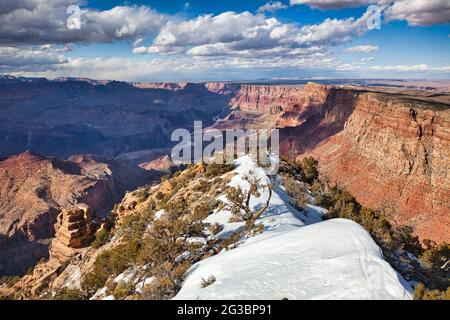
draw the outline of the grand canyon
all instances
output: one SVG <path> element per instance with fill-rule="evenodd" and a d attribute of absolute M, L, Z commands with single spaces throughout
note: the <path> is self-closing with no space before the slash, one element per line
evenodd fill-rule
<path fill-rule="evenodd" d="M 3 124 L 1 153 L 6 159 L 0 163 L 2 184 L 1 201 L 1 219 L 3 246 L 2 259 L 7 259 L 18 243 L 39 244 L 55 236 L 53 226 L 62 207 L 82 202 L 101 215 L 105 215 L 127 190 L 157 181 L 158 173 L 170 169 L 170 162 L 153 170 L 151 164 L 166 156 L 173 143 L 167 138 L 176 127 L 191 128 L 194 119 L 201 119 L 208 125 L 223 130 L 234 127 L 251 128 L 277 128 L 281 130 L 280 154 L 291 159 L 299 159 L 311 155 L 318 159 L 321 173 L 332 182 L 345 187 L 364 205 L 385 212 L 394 225 L 410 225 L 421 240 L 428 239 L 438 242 L 450 241 L 450 169 L 450 95 L 439 91 L 425 91 L 384 87 L 307 83 L 302 85 L 219 83 L 133 83 L 72 79 L 45 80 L 4 77 L 0 86 Z M 2 272 L 18 271 L 16 264 L 3 260 Z M 38 245 L 46 249 L 31 250 L 31 256 L 47 256 L 47 245 Z M 134 176 L 127 172 L 128 181 L 118 173 L 127 163 L 129 171 L 137 171 Z M 31 265 L 38 260 L 30 258 Z M 96 156 L 88 155 L 96 151 Z"/>

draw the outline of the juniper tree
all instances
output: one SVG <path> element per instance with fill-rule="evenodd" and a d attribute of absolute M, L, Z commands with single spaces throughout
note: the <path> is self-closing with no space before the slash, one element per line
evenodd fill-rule
<path fill-rule="evenodd" d="M 273 184 L 262 185 L 260 178 L 255 177 L 254 172 L 250 172 L 243 177 L 244 181 L 248 182 L 249 186 L 248 190 L 244 191 L 240 186 L 228 189 L 226 195 L 228 202 L 226 205 L 227 209 L 231 211 L 234 216 L 246 221 L 246 225 L 249 231 L 253 228 L 255 222 L 267 209 L 269 205 L 273 190 Z M 268 189 L 268 197 L 263 206 L 255 210 L 250 205 L 250 201 L 252 197 L 257 198 L 261 196 L 261 189 Z"/>

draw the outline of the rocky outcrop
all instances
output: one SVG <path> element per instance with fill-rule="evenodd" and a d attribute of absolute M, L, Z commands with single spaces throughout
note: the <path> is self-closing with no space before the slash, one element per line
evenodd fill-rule
<path fill-rule="evenodd" d="M 240 90 L 241 86 L 240 84 L 224 82 L 209 82 L 205 84 L 206 88 L 211 92 L 217 93 L 222 95 L 229 96 L 233 95 L 233 96 Z"/>
<path fill-rule="evenodd" d="M 156 159 L 148 162 L 144 162 L 138 166 L 146 170 L 154 170 L 165 174 L 170 173 L 175 166 L 171 159 L 168 155 L 163 156 L 159 157 Z"/>
<path fill-rule="evenodd" d="M 449 106 L 432 104 L 421 101 L 410 100 L 406 98 L 371 93 L 360 95 L 355 103 L 354 109 L 341 131 L 306 150 L 299 144 L 289 144 L 289 148 L 298 150 L 305 155 L 310 154 L 316 157 L 319 161 L 322 173 L 354 194 L 360 202 L 369 207 L 380 209 L 386 213 L 394 225 L 411 225 L 421 239 L 431 239 L 438 242 L 450 240 L 450 110 Z"/>
<path fill-rule="evenodd" d="M 332 182 L 347 188 L 363 205 L 384 211 L 394 225 L 411 225 L 421 239 L 431 239 L 438 242 L 450 241 L 450 146 L 450 105 L 442 102 L 448 100 L 441 95 L 437 97 L 423 92 L 405 91 L 390 89 L 342 86 L 338 87 L 310 83 L 302 87 L 286 86 L 262 86 L 244 85 L 232 101 L 232 112 L 226 119 L 215 126 L 220 129 L 232 127 L 261 128 L 280 128 L 280 148 L 282 155 L 294 158 L 312 155 L 318 159 L 322 174 L 328 177 Z"/>
<path fill-rule="evenodd" d="M 0 274 L 18 274 L 26 272 L 28 268 L 44 257 L 48 257 L 48 246 L 55 234 L 54 226 L 58 215 L 63 208 L 71 207 L 83 203 L 89 207 L 92 217 L 103 218 L 123 196 L 126 190 L 133 190 L 140 186 L 151 184 L 163 174 L 154 170 L 145 170 L 139 167 L 131 161 L 123 160 L 109 160 L 103 157 L 88 155 L 75 155 L 64 161 L 57 158 L 37 156 L 29 151 L 0 162 Z"/>
<path fill-rule="evenodd" d="M 41 258 L 48 255 L 48 246 L 54 234 L 54 224 L 58 215 L 62 208 L 80 203 L 85 203 L 94 211 L 98 213 L 106 212 L 113 205 L 116 191 L 115 184 L 109 167 L 103 163 L 92 163 L 88 165 L 51 158 L 42 157 L 27 152 L 0 162 L 0 274 L 19 274 L 24 272 Z"/>
<path fill-rule="evenodd" d="M 142 89 L 157 89 L 172 90 L 174 91 L 183 89 L 186 85 L 186 82 L 169 83 L 163 82 L 137 82 L 132 84 L 134 85 L 132 86 Z"/>
<path fill-rule="evenodd" d="M 91 248 L 88 247 L 95 237 L 96 225 L 92 222 L 90 211 L 86 205 L 81 204 L 69 209 L 63 209 L 57 217 L 57 221 L 54 226 L 55 230 L 55 237 L 51 243 L 49 259 L 41 262 L 30 272 L 24 276 L 10 288 L 6 287 L 0 288 L 0 293 L 14 299 L 38 299 L 44 289 L 48 288 L 56 280 L 61 278 L 61 273 L 63 273 L 70 262 L 76 256 L 80 257 L 93 254 Z M 55 292 L 65 285 L 59 284 Z M 63 278 L 67 281 L 67 278 Z"/>
<path fill-rule="evenodd" d="M 92 221 L 90 212 L 88 206 L 78 206 L 71 209 L 63 209 L 61 213 L 57 216 L 57 221 L 55 225 L 55 239 L 53 239 L 50 249 L 50 259 L 54 259 L 62 263 L 68 259 L 76 253 L 76 249 L 82 248 L 88 246 L 93 240 L 95 236 L 95 227 Z"/>

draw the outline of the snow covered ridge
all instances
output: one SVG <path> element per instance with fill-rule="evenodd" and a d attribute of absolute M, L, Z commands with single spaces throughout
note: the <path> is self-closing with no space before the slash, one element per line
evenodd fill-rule
<path fill-rule="evenodd" d="M 244 190 L 249 187 L 243 177 L 250 172 L 264 183 L 273 182 L 275 186 L 268 208 L 257 222 L 263 224 L 265 231 L 257 236 L 246 239 L 236 248 L 219 254 L 194 264 L 189 270 L 182 288 L 174 299 L 360 299 L 411 299 L 411 289 L 405 280 L 384 260 L 381 250 L 363 228 L 351 220 L 339 219 L 322 221 L 320 216 L 324 209 L 309 205 L 307 215 L 296 210 L 288 204 L 289 197 L 283 190 L 276 177 L 267 177 L 262 169 L 253 162 L 248 155 L 236 160 L 236 174 L 228 185 L 235 187 L 239 186 Z M 242 222 L 228 223 L 231 213 L 224 208 L 208 216 L 205 222 L 223 224 L 224 228 L 216 237 L 225 236 L 244 227 Z M 268 191 L 262 190 L 259 199 L 252 199 L 250 205 L 256 209 L 267 201 Z M 204 281 L 208 279 L 215 281 Z"/>

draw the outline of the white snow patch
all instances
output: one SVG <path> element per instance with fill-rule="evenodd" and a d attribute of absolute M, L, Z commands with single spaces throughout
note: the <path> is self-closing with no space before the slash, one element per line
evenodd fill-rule
<path fill-rule="evenodd" d="M 100 300 L 104 299 L 107 295 L 107 291 L 108 291 L 107 287 L 104 287 L 100 289 L 89 299 L 92 300 Z"/>
<path fill-rule="evenodd" d="M 156 220 L 160 219 L 163 214 L 165 213 L 164 209 L 162 209 L 160 210 L 156 212 L 155 212 L 154 216 L 154 220 Z"/>
<path fill-rule="evenodd" d="M 133 268 L 129 268 L 117 276 L 113 281 L 113 282 L 117 284 L 122 283 L 128 283 L 132 280 L 136 273 L 136 270 Z"/>
<path fill-rule="evenodd" d="M 251 157 L 248 155 L 235 160 L 236 169 L 234 170 L 236 174 L 227 185 L 235 188 L 239 187 L 244 191 L 249 190 L 249 183 L 244 179 L 245 175 L 252 173 L 256 178 L 260 179 L 260 183 L 264 186 L 271 184 L 275 184 L 275 188 L 272 193 L 268 208 L 257 222 L 264 224 L 267 230 L 296 227 L 305 225 L 305 221 L 311 224 L 322 220 L 316 216 L 309 218 L 289 205 L 289 197 L 283 189 L 279 181 L 275 178 L 270 179 L 262 168 L 256 166 Z M 218 223 L 223 225 L 223 230 L 213 237 L 217 239 L 227 238 L 234 232 L 240 231 L 244 226 L 246 222 L 238 222 L 230 223 L 229 221 L 232 216 L 231 212 L 225 208 L 221 210 L 216 210 L 203 221 L 211 224 Z M 260 198 L 252 197 L 250 201 L 251 208 L 255 210 L 263 206 L 269 196 L 269 192 L 267 188 L 260 188 Z M 225 203 L 229 203 L 225 195 L 221 195 L 217 199 Z"/>
<path fill-rule="evenodd" d="M 186 239 L 187 244 L 188 243 L 195 244 L 206 244 L 206 238 L 202 237 L 190 237 Z"/>
<path fill-rule="evenodd" d="M 312 205 L 307 205 L 306 211 L 300 212 L 289 205 L 289 197 L 277 179 L 268 177 L 262 168 L 257 167 L 248 155 L 236 160 L 235 176 L 230 180 L 230 186 L 248 190 L 248 182 L 243 179 L 244 175 L 251 171 L 263 184 L 274 183 L 275 187 L 267 209 L 257 223 L 264 223 L 265 231 L 261 234 L 246 240 L 236 248 L 219 254 L 199 262 L 191 267 L 182 288 L 175 299 L 360 299 L 411 299 L 410 287 L 383 258 L 381 251 L 366 231 L 359 225 L 349 220 L 337 219 L 322 221 L 322 216 L 326 213 L 325 209 Z M 227 210 L 217 210 L 203 221 L 211 224 L 218 223 L 223 225 L 224 229 L 213 237 L 217 238 L 225 238 L 244 227 L 244 222 L 229 223 L 231 213 Z M 252 198 L 250 204 L 255 210 L 264 204 L 268 196 L 268 188 L 263 188 L 259 199 Z M 201 288 L 201 282 L 212 275 L 218 280 L 206 288 Z M 217 199 L 227 202 L 226 196 L 222 196 Z"/>
<path fill-rule="evenodd" d="M 135 291 L 140 294 L 142 293 L 145 286 L 151 284 L 154 280 L 155 282 L 156 278 L 155 276 L 150 276 L 152 277 L 148 277 L 137 283 L 135 287 Z"/>
<path fill-rule="evenodd" d="M 175 299 L 348 299 L 410 299 L 412 295 L 406 290 L 407 284 L 384 260 L 381 251 L 364 229 L 353 221 L 342 219 L 334 219 L 305 227 L 295 228 L 289 231 L 277 231 L 267 232 L 250 239 L 242 246 L 199 262 L 192 267 L 182 288 Z M 212 274 L 217 280 L 207 288 L 201 288 L 201 282 Z"/>
<path fill-rule="evenodd" d="M 70 289 L 81 289 L 81 276 L 82 276 L 80 268 L 78 266 L 69 264 L 65 270 L 69 275 L 68 276 L 65 282 L 64 286 Z"/>

